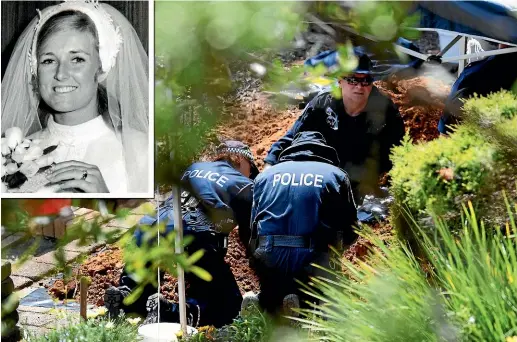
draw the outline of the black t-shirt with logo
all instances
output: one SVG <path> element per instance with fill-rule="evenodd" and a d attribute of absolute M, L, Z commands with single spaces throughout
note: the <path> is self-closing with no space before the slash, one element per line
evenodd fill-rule
<path fill-rule="evenodd" d="M 405 133 L 404 124 L 397 108 L 390 99 L 383 95 L 374 86 L 365 110 L 354 118 L 346 113 L 342 99 L 334 99 L 330 93 L 322 93 L 315 97 L 306 107 L 298 119 L 287 133 L 272 146 L 265 160 L 266 163 L 273 165 L 277 163 L 279 154 L 285 149 L 290 146 L 297 133 L 304 131 L 317 131 L 322 133 L 328 145 L 336 149 L 340 162 L 340 167 L 347 171 L 352 182 L 360 182 L 366 168 L 374 172 L 376 176 L 391 169 L 392 164 L 389 158 L 391 148 L 401 142 Z"/>

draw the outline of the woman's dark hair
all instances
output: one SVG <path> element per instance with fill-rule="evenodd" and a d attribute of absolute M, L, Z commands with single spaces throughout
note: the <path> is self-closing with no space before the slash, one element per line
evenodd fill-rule
<path fill-rule="evenodd" d="M 37 49 L 50 37 L 57 32 L 70 31 L 88 32 L 94 37 L 95 45 L 98 52 L 99 48 L 99 40 L 96 28 L 94 23 L 85 13 L 70 10 L 61 12 L 48 19 L 42 27 L 37 38 Z M 115 129 L 121 128 L 117 126 L 122 122 L 112 122 L 110 115 L 110 109 L 108 105 L 108 94 L 106 89 L 103 85 L 99 84 L 97 94 L 97 104 L 99 114 L 103 116 L 104 120 L 108 123 Z M 52 110 L 44 101 L 40 101 L 39 109 L 38 109 L 40 121 L 43 127 L 46 127 L 47 120 Z M 111 108 L 117 118 L 120 116 L 120 108 Z M 37 81 L 34 79 L 34 85 L 37 90 Z"/>

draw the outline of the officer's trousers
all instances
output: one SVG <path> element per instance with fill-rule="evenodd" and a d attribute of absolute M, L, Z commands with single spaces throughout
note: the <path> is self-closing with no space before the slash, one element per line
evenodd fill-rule
<path fill-rule="evenodd" d="M 289 294 L 296 294 L 299 296 L 301 307 L 307 307 L 306 302 L 316 302 L 315 298 L 300 291 L 301 286 L 297 280 L 304 284 L 308 284 L 310 278 L 320 276 L 330 278 L 330 274 L 308 264 L 304 265 L 300 265 L 296 269 L 288 270 L 279 267 L 275 267 L 275 263 L 271 263 L 271 258 L 267 263 L 256 258 L 254 261 L 254 267 L 259 278 L 261 291 L 259 297 L 260 306 L 265 310 L 273 314 L 277 314 L 281 308 L 284 297 Z M 330 268 L 329 253 L 325 252 L 318 255 L 311 263 L 319 265 L 325 268 Z M 273 249 L 270 253 L 274 253 L 274 246 Z"/>
<path fill-rule="evenodd" d="M 194 320 L 196 323 L 199 309 L 199 321 L 198 326 L 211 325 L 218 327 L 231 323 L 238 315 L 242 300 L 242 296 L 234 276 L 229 266 L 224 260 L 224 253 L 206 252 L 205 255 L 195 264 L 211 274 L 213 279 L 209 283 L 203 280 L 191 273 L 186 273 L 185 278 L 188 285 L 187 292 L 187 302 L 191 306 L 196 306 L 195 310 L 193 309 Z M 137 301 L 128 307 L 124 307 L 124 312 L 133 312 L 145 316 L 147 315 L 146 308 L 146 303 L 149 296 L 158 292 L 155 286 L 147 285 L 142 294 Z M 137 285 L 130 275 L 124 270 L 120 278 L 120 282 L 119 287 L 126 286 L 132 291 Z M 171 314 L 165 315 L 163 322 L 179 322 L 179 309 L 175 303 Z M 201 240 L 195 241 L 192 246 L 201 247 L 202 245 Z M 199 248 L 189 250 L 190 254 L 194 253 Z M 162 284 L 164 274 L 160 275 Z"/>

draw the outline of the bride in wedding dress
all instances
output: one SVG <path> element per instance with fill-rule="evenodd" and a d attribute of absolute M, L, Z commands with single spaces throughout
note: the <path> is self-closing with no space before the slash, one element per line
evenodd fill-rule
<path fill-rule="evenodd" d="M 10 127 L 19 127 L 28 139 L 33 139 L 44 149 L 50 146 L 58 146 L 51 154 L 54 164 L 44 177 L 29 178 L 21 187 L 10 192 L 61 192 L 112 193 L 116 196 L 130 194 L 136 196 L 152 193 L 152 185 L 149 180 L 148 58 L 134 29 L 124 16 L 111 6 L 93 1 L 71 1 L 45 8 L 27 27 L 17 42 L 2 83 L 2 134 Z"/>

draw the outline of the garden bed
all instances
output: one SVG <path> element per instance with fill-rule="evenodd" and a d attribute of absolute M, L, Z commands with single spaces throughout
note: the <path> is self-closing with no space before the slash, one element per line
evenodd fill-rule
<path fill-rule="evenodd" d="M 293 106 L 279 110 L 275 109 L 266 95 L 250 88 L 246 97 L 247 102 L 229 107 L 227 113 L 228 120 L 214 131 L 219 138 L 228 138 L 241 140 L 249 145 L 256 156 L 259 169 L 263 169 L 263 160 L 267 154 L 269 147 L 284 134 L 289 127 L 294 123 L 301 112 L 298 108 Z M 443 111 L 443 100 L 450 88 L 427 77 L 419 77 L 408 80 L 399 80 L 393 79 L 388 82 L 380 82 L 376 85 L 392 98 L 398 106 L 412 137 L 417 141 L 434 139 L 438 136 L 437 123 Z M 109 246 L 103 250 L 89 257 L 84 264 L 74 270 L 73 272 L 92 276 L 92 283 L 88 292 L 88 302 L 101 307 L 104 303 L 104 291 L 111 285 L 117 286 L 123 266 L 122 251 L 117 247 Z M 245 250 L 238 238 L 237 231 L 230 233 L 228 253 L 225 260 L 231 267 L 242 293 L 259 290 L 258 279 L 245 256 Z M 344 255 L 349 261 L 361 258 L 366 254 L 370 242 L 360 238 Z M 176 279 L 167 274 L 161 288 L 162 293 L 169 299 L 176 300 Z M 385 240 L 390 240 L 393 236 L 390 223 L 374 224 L 373 230 Z M 62 298 L 65 290 L 63 282 L 58 281 L 50 291 Z M 70 289 L 75 287 L 75 280 L 68 284 L 69 296 L 74 294 Z M 428 91 L 426 87 L 433 87 L 433 92 Z M 78 300 L 79 291 L 75 291 L 75 295 Z M 432 99 L 427 102 L 422 99 Z"/>

